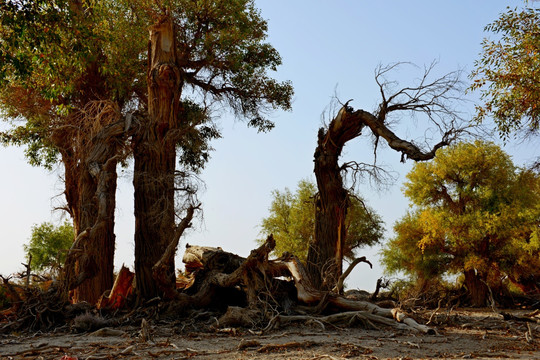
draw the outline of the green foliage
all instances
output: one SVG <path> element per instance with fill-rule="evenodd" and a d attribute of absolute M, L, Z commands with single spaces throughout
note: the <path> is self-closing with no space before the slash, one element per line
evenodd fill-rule
<path fill-rule="evenodd" d="M 0 64 L 0 108 L 5 118 L 14 120 L 11 129 L 0 134 L 0 139 L 4 144 L 25 145 L 30 164 L 51 168 L 58 160 L 60 152 L 69 152 L 65 142 L 86 133 L 73 119 L 72 114 L 94 100 L 110 100 L 122 105 L 122 110 L 136 102 L 134 95 L 146 87 L 144 61 L 147 34 L 146 25 L 133 16 L 122 1 L 73 2 L 64 0 L 42 1 L 19 1 L 7 0 L 0 5 Z"/>
<path fill-rule="evenodd" d="M 507 276 L 515 283 L 524 285 L 526 276 L 532 275 L 534 279 L 540 279 L 540 247 L 538 241 L 538 228 L 540 216 L 540 176 L 530 171 L 516 168 L 508 155 L 492 143 L 477 141 L 473 143 L 462 143 L 438 151 L 436 158 L 431 162 L 417 163 L 407 176 L 408 180 L 404 186 L 404 193 L 414 205 L 413 210 L 395 224 L 396 237 L 390 240 L 383 251 L 383 261 L 388 272 L 402 271 L 418 281 L 440 277 L 445 274 L 458 274 L 472 270 L 493 288 L 500 288 L 502 277 Z"/>
<path fill-rule="evenodd" d="M 471 76 L 474 82 L 470 89 L 481 91 L 481 97 L 484 103 L 477 107 L 477 119 L 481 121 L 490 115 L 494 118 L 501 136 L 506 140 L 513 131 L 523 130 L 527 133 L 537 133 L 540 123 L 540 9 L 527 8 L 520 10 L 508 8 L 507 12 L 500 15 L 499 19 L 486 26 L 485 30 L 501 36 L 496 40 L 484 39 L 482 45 L 483 49 L 480 59 L 475 62 L 475 68 Z"/>
<path fill-rule="evenodd" d="M 425 232 L 422 226 L 419 212 L 409 212 L 393 226 L 397 237 L 392 239 L 382 251 L 382 257 L 387 273 L 392 274 L 403 272 L 411 279 L 419 283 L 424 283 L 427 279 L 440 278 L 444 273 L 450 256 L 439 251 L 434 247 L 420 249 L 418 245 L 418 239 L 425 238 Z"/>
<path fill-rule="evenodd" d="M 276 244 L 274 254 L 279 256 L 285 252 L 292 253 L 305 262 L 310 242 L 314 240 L 315 226 L 315 197 L 317 193 L 316 185 L 309 181 L 303 180 L 298 183 L 298 188 L 294 194 L 287 188 L 283 191 L 273 190 L 273 200 L 269 210 L 271 214 L 261 222 L 261 234 L 266 235 L 273 234 Z M 384 232 L 382 219 L 371 208 L 364 206 L 363 200 L 356 196 L 351 196 L 348 214 L 346 219 L 347 235 L 346 246 L 344 253 L 345 258 L 353 259 L 355 250 L 363 246 L 372 246 L 380 242 Z M 265 239 L 260 239 L 258 243 L 263 243 Z"/>
<path fill-rule="evenodd" d="M 66 129 L 78 128 L 70 116 L 77 111 L 84 111 L 84 106 L 94 100 L 113 100 L 123 113 L 137 109 L 144 113 L 147 107 L 146 86 L 148 29 L 166 14 L 172 14 L 177 32 L 177 53 L 179 58 L 182 100 L 189 109 L 179 112 L 180 124 L 193 120 L 193 110 L 197 107 L 202 111 L 186 141 L 178 146 L 191 146 L 182 159 L 200 167 L 208 158 L 209 146 L 202 144 L 220 135 L 212 122 L 206 105 L 226 106 L 251 126 L 265 132 L 274 126 L 265 116 L 267 111 L 280 108 L 287 110 L 291 107 L 292 87 L 289 82 L 278 82 L 267 75 L 281 64 L 281 58 L 275 49 L 265 41 L 267 25 L 255 8 L 253 0 L 235 0 L 207 1 L 175 0 L 163 2 L 159 7 L 155 1 L 106 0 L 74 2 L 63 0 L 44 1 L 8 0 L 0 4 L 0 109 L 6 118 L 17 121 L 10 130 L 0 133 L 0 141 L 5 144 L 26 145 L 30 164 L 50 167 L 58 160 L 59 152 L 67 153 L 65 142 L 60 144 L 59 139 L 73 139 L 86 132 L 81 128 L 74 134 L 65 134 Z M 193 157 L 200 148 L 202 152 L 197 159 Z"/>
<path fill-rule="evenodd" d="M 50 223 L 44 223 L 33 226 L 32 233 L 29 244 L 24 246 L 27 258 L 32 257 L 32 268 L 41 271 L 56 269 L 60 267 L 64 262 L 66 257 L 67 251 L 72 245 L 74 238 L 74 229 L 70 222 L 66 221 L 61 225 L 57 227 Z"/>
<path fill-rule="evenodd" d="M 268 77 L 268 71 L 276 71 L 281 62 L 281 58 L 276 50 L 269 44 L 265 42 L 267 28 L 267 24 L 256 9 L 252 0 L 205 0 L 201 1 L 179 0 L 170 2 L 177 28 L 177 39 L 180 51 L 179 55 L 183 60 L 182 75 L 187 83 L 218 101 L 226 104 L 237 116 L 247 119 L 248 125 L 263 131 L 271 130 L 273 123 L 265 118 L 265 111 L 280 108 L 287 110 L 291 108 L 292 87 L 289 82 L 280 83 Z"/>

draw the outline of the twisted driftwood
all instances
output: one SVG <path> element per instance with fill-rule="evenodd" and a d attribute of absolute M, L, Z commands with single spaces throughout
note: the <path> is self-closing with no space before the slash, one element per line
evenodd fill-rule
<path fill-rule="evenodd" d="M 250 255 L 245 259 L 217 248 L 193 246 L 188 245 L 183 260 L 186 266 L 187 277 L 193 279 L 191 287 L 176 296 L 176 300 L 184 306 L 201 307 L 211 306 L 216 300 L 224 302 L 224 298 L 216 298 L 215 294 L 218 289 L 241 289 L 245 295 L 245 300 L 249 311 L 258 310 L 264 318 L 270 319 L 266 329 L 272 329 L 282 324 L 298 321 L 314 321 L 321 324 L 348 323 L 359 321 L 371 327 L 375 327 L 375 323 L 402 329 L 409 329 L 429 334 L 436 333 L 433 329 L 418 323 L 399 309 L 386 309 L 369 302 L 348 299 L 336 292 L 317 291 L 311 284 L 305 268 L 298 258 L 288 253 L 275 260 L 269 260 L 269 253 L 275 248 L 275 241 L 270 235 L 266 242 L 258 248 L 251 251 Z M 314 315 L 326 310 L 335 313 L 320 317 Z M 272 306 L 267 306 L 269 302 L 273 302 Z M 280 309 L 279 315 L 274 309 Z M 232 306 L 237 304 L 226 304 Z"/>

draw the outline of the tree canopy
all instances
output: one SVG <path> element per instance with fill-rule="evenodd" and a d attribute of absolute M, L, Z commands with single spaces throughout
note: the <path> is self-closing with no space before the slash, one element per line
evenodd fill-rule
<path fill-rule="evenodd" d="M 538 221 L 540 213 L 540 177 L 534 172 L 517 168 L 506 153 L 493 143 L 477 141 L 473 143 L 461 143 L 445 149 L 440 149 L 432 162 L 416 164 L 407 177 L 408 181 L 404 184 L 404 192 L 413 204 L 413 209 L 395 225 L 396 236 L 384 248 L 383 257 L 386 268 L 389 272 L 404 271 L 419 282 L 446 274 L 462 274 L 471 300 L 474 305 L 485 305 L 488 294 L 487 284 L 493 290 L 503 289 L 502 279 L 506 277 L 525 290 L 538 289 L 540 249 L 538 238 Z"/>
<path fill-rule="evenodd" d="M 314 241 L 315 231 L 315 199 L 317 195 L 317 188 L 315 184 L 307 180 L 301 180 L 298 184 L 297 190 L 294 194 L 287 188 L 282 191 L 276 190 L 272 192 L 273 199 L 269 211 L 269 216 L 263 219 L 261 225 L 261 234 L 265 237 L 272 233 L 277 244 L 273 253 L 278 256 L 286 252 L 296 255 L 300 260 L 306 260 L 310 242 Z M 372 246 L 380 242 L 383 236 L 384 226 L 382 219 L 375 211 L 366 205 L 364 200 L 357 195 L 351 193 L 349 197 L 350 204 L 345 223 L 347 234 L 344 253 L 344 257 L 350 260 L 354 260 L 356 250 L 365 246 Z M 260 239 L 259 243 L 264 243 L 265 239 Z"/>
<path fill-rule="evenodd" d="M 24 245 L 24 249 L 26 253 L 27 258 L 32 258 L 31 264 L 32 268 L 41 271 L 59 269 L 65 261 L 67 252 L 70 248 L 74 239 L 74 230 L 72 225 L 69 221 L 65 221 L 61 226 L 55 226 L 51 223 L 47 222 L 32 227 L 32 233 L 29 243 Z"/>
<path fill-rule="evenodd" d="M 487 38 L 482 42 L 482 52 L 479 59 L 475 63 L 475 68 L 471 75 L 473 82 L 471 89 L 480 91 L 483 104 L 477 107 L 477 119 L 481 121 L 492 115 L 502 138 L 507 139 L 511 133 L 518 131 L 528 134 L 538 133 L 540 122 L 540 9 L 526 8 L 521 10 L 508 8 L 507 12 L 501 14 L 499 18 L 485 27 L 485 31 L 491 32 L 496 36 L 494 40 Z"/>
<path fill-rule="evenodd" d="M 124 163 L 130 154 L 134 155 L 135 198 L 156 209 L 161 230 L 151 229 L 147 231 L 165 238 L 158 251 L 165 247 L 181 213 L 174 213 L 175 209 L 185 210 L 190 207 L 180 202 L 197 193 L 189 173 L 199 171 L 209 159 L 210 140 L 221 136 L 211 117 L 212 109 L 225 108 L 260 131 L 270 130 L 274 123 L 267 118 L 267 112 L 278 108 L 290 110 L 292 90 L 291 83 L 275 81 L 270 75 L 281 63 L 280 55 L 266 40 L 267 25 L 251 0 L 217 1 L 114 1 L 110 0 L 90 1 L 61 0 L 47 1 L 8 0 L 0 4 L 0 109 L 13 126 L 0 134 L 3 143 L 26 146 L 30 164 L 51 167 L 61 159 L 63 163 L 67 209 L 72 217 L 77 234 L 89 232 L 78 245 L 87 258 L 84 263 L 90 265 L 86 271 L 72 265 L 96 280 L 100 271 L 107 272 L 100 284 L 86 286 L 94 290 L 92 301 L 112 282 L 112 261 L 114 253 L 114 213 L 117 163 Z M 171 73 L 156 60 L 156 49 L 166 49 L 175 55 Z M 172 102 L 155 105 L 151 88 L 173 92 Z M 167 201 L 156 201 L 142 185 L 146 181 L 159 194 L 168 194 Z M 171 37 L 161 40 L 158 28 L 170 23 Z M 160 39 L 152 48 L 148 41 L 148 29 Z M 170 119 L 159 119 L 155 114 L 170 111 Z M 162 173 L 157 175 L 148 165 L 153 161 Z M 164 213 L 156 204 L 167 206 L 167 216 L 158 216 Z M 135 214 L 150 214 L 149 209 L 136 209 Z M 146 267 L 152 267 L 158 259 L 150 258 Z M 161 153 L 148 151 L 159 147 L 166 144 Z M 171 80 L 158 83 L 163 74 Z M 140 218 L 135 224 L 145 224 Z M 178 161 L 182 169 L 176 171 Z"/>

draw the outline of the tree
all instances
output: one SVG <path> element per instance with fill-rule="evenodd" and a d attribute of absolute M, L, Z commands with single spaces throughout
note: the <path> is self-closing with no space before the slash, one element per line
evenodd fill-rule
<path fill-rule="evenodd" d="M 470 77 L 473 81 L 470 89 L 480 91 L 483 104 L 477 106 L 477 118 L 480 122 L 491 115 L 494 119 L 501 137 L 507 140 L 512 132 L 520 131 L 526 134 L 538 133 L 540 122 L 540 60 L 538 55 L 540 51 L 540 9 L 526 8 L 521 10 L 509 8 L 506 13 L 501 14 L 497 20 L 485 27 L 485 30 L 501 36 L 495 40 L 484 39 L 482 43 L 482 51 L 480 59 L 475 62 L 475 67 Z"/>
<path fill-rule="evenodd" d="M 307 260 L 307 268 L 315 287 L 332 289 L 342 274 L 342 259 L 344 254 L 347 232 L 345 225 L 349 202 L 349 192 L 345 189 L 342 172 L 351 171 L 354 178 L 367 174 L 378 176 L 381 170 L 377 166 L 353 161 L 340 165 L 339 160 L 345 143 L 359 137 L 365 129 L 374 137 L 375 153 L 381 137 L 393 150 L 402 153 L 402 162 L 407 158 L 417 161 L 425 161 L 434 157 L 437 149 L 447 145 L 465 129 L 459 127 L 459 115 L 451 106 L 452 102 L 459 99 L 460 88 L 459 71 L 431 79 L 435 63 L 426 68 L 423 75 L 416 84 L 396 90 L 397 84 L 386 79 L 387 74 L 404 64 L 395 64 L 378 68 L 375 77 L 382 99 L 377 111 L 372 113 L 362 110 L 354 110 L 346 103 L 327 126 L 319 130 L 317 145 L 314 156 L 314 168 L 319 194 L 316 204 L 315 237 L 309 248 Z M 404 140 L 395 134 L 391 127 L 398 123 L 389 117 L 400 113 L 423 115 L 431 125 L 440 131 L 442 140 L 427 150 L 412 141 Z M 323 274 L 322 269 L 327 269 Z"/>
<path fill-rule="evenodd" d="M 395 223 L 394 227 L 395 237 L 388 242 L 381 252 L 386 272 L 390 274 L 397 274 L 403 272 L 415 285 L 416 291 L 420 294 L 429 292 L 434 283 L 440 283 L 441 279 L 444 274 L 451 256 L 441 251 L 436 247 L 418 248 L 418 239 L 424 238 L 427 234 L 419 211 L 409 211 L 405 216 Z"/>
<path fill-rule="evenodd" d="M 188 205 L 185 218 L 176 225 L 174 194 L 176 174 L 176 146 L 184 141 L 186 124 L 190 124 L 188 115 L 180 100 L 195 91 L 203 95 L 202 103 L 215 103 L 228 106 L 238 118 L 248 119 L 248 124 L 262 131 L 270 130 L 274 124 L 265 118 L 264 113 L 271 109 L 290 109 L 292 86 L 287 82 L 279 83 L 267 75 L 268 71 L 276 69 L 281 60 L 276 50 L 265 41 L 267 25 L 255 8 L 252 0 L 195 1 L 173 1 L 168 8 L 157 8 L 158 19 L 150 29 L 148 80 L 148 116 L 140 131 L 133 138 L 135 168 L 134 173 L 136 227 L 135 241 L 137 288 L 143 300 L 152 298 L 174 287 L 174 256 L 168 256 L 167 261 L 163 258 L 171 244 L 175 245 L 185 228 L 189 226 L 196 204 Z M 154 266 L 159 262 L 160 268 Z"/>
<path fill-rule="evenodd" d="M 101 293 L 112 285 L 112 271 L 114 251 L 114 214 L 117 164 L 124 162 L 132 150 L 135 163 L 134 184 L 135 190 L 137 287 L 143 298 L 155 297 L 158 291 L 151 270 L 161 258 L 172 241 L 182 234 L 180 223 L 189 226 L 191 222 L 179 220 L 197 207 L 195 185 L 190 174 L 199 171 L 209 158 L 209 140 L 218 137 L 219 133 L 208 115 L 212 106 L 227 105 L 238 117 L 248 119 L 248 125 L 268 131 L 274 124 L 264 117 L 265 112 L 276 108 L 289 109 L 293 89 L 288 82 L 278 83 L 267 75 L 282 62 L 277 51 L 265 42 L 266 26 L 251 1 L 210 1 L 196 2 L 179 0 L 170 2 L 141 1 L 134 5 L 129 1 L 94 1 L 57 0 L 53 1 L 8 1 L 1 4 L 0 81 L 0 104 L 9 119 L 26 121 L 2 134 L 2 142 L 27 146 L 30 163 L 51 166 L 60 158 L 63 164 L 67 207 L 78 235 L 65 267 L 66 290 L 78 287 L 80 299 L 95 302 Z M 173 274 L 173 256 L 169 263 L 168 280 L 170 286 Z M 147 43 L 149 26 L 151 35 L 150 48 Z"/>
<path fill-rule="evenodd" d="M 272 194 L 273 199 L 270 209 L 270 215 L 261 222 L 261 233 L 265 237 L 257 242 L 263 244 L 268 235 L 273 234 L 276 244 L 273 254 L 279 256 L 286 252 L 293 254 L 303 261 L 306 261 L 309 244 L 313 241 L 315 226 L 315 200 L 317 196 L 317 190 L 315 184 L 307 180 L 301 180 L 298 184 L 298 188 L 294 194 L 287 188 L 282 192 L 275 189 Z M 380 242 L 383 236 L 383 222 L 379 215 L 364 204 L 364 200 L 354 194 L 349 197 L 351 202 L 345 225 L 348 236 L 345 244 L 344 257 L 352 261 L 355 257 L 356 250 L 364 246 L 372 246 Z"/>
<path fill-rule="evenodd" d="M 28 259 L 32 258 L 31 266 L 38 271 L 57 270 L 62 266 L 66 258 L 66 255 L 74 240 L 74 229 L 70 222 L 66 221 L 61 225 L 56 227 L 52 224 L 46 222 L 32 227 L 32 234 L 28 245 L 23 245 Z"/>
<path fill-rule="evenodd" d="M 539 289 L 540 270 L 540 245 L 538 238 L 540 187 L 540 176 L 530 171 L 516 168 L 508 155 L 493 143 L 478 141 L 472 143 L 461 143 L 439 151 L 435 159 L 428 163 L 418 163 L 407 176 L 408 180 L 404 186 L 404 192 L 416 208 L 395 224 L 396 237 L 390 241 L 383 253 L 388 271 L 403 270 L 420 281 L 445 274 L 462 274 L 470 301 L 475 306 L 485 306 L 491 289 L 494 293 L 502 288 L 502 279 L 506 277 L 527 291 Z"/>
<path fill-rule="evenodd" d="M 2 134 L 3 142 L 27 146 L 27 154 L 31 164 L 52 167 L 59 158 L 63 164 L 63 173 L 65 185 L 66 209 L 72 218 L 78 238 L 75 251 L 70 253 L 63 275 L 66 292 L 77 287 L 76 298 L 94 303 L 103 292 L 112 286 L 114 249 L 114 217 L 116 182 L 116 167 L 127 155 L 125 144 L 129 128 L 123 116 L 138 102 L 141 84 L 144 89 L 144 65 L 139 54 L 145 49 L 144 30 L 137 19 L 119 2 L 102 1 L 93 3 L 67 0 L 49 1 L 8 1 L 1 3 L 0 20 L 2 39 L 0 46 L 0 101 L 3 112 L 8 119 L 14 120 L 12 129 Z M 129 46 L 123 37 L 130 37 Z"/>

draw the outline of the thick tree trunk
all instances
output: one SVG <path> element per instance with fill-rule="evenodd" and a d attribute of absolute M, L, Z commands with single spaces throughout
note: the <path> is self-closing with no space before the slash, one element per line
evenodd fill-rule
<path fill-rule="evenodd" d="M 335 286 L 342 273 L 342 262 L 344 245 L 346 237 L 345 217 L 347 213 L 348 199 L 347 191 L 343 187 L 343 182 L 338 164 L 338 161 L 342 147 L 333 143 L 329 144 L 321 129 L 317 148 L 315 152 L 315 174 L 319 191 L 316 203 L 315 234 L 314 242 L 309 247 L 307 259 L 307 268 L 314 286 L 318 289 L 330 290 Z"/>
<path fill-rule="evenodd" d="M 166 17 L 150 29 L 148 81 L 149 100 L 147 120 L 133 140 L 134 146 L 134 178 L 135 204 L 135 260 L 136 286 L 139 296 L 145 300 L 160 295 L 159 289 L 152 276 L 152 268 L 161 258 L 174 236 L 175 226 L 174 188 L 176 154 L 174 137 L 170 132 L 176 128 L 177 115 L 179 110 L 180 88 L 180 75 L 176 61 L 174 30 L 171 19 Z M 174 279 L 174 256 L 169 261 L 169 276 Z"/>
<path fill-rule="evenodd" d="M 465 284 L 471 300 L 471 305 L 474 307 L 482 307 L 487 305 L 488 301 L 488 289 L 485 283 L 485 279 L 482 278 L 481 274 L 477 274 L 474 270 L 468 270 L 464 272 L 465 280 Z"/>
<path fill-rule="evenodd" d="M 107 118 L 108 125 L 103 127 L 94 135 L 88 133 L 88 139 L 79 148 L 79 157 L 83 160 L 78 163 L 76 168 L 65 168 L 70 177 L 66 176 L 66 196 L 77 234 L 77 239 L 69 252 L 63 272 L 63 291 L 75 290 L 74 301 L 85 301 L 95 304 L 103 293 L 112 287 L 114 277 L 113 272 L 115 243 L 114 224 L 114 217 L 117 175 L 116 166 L 123 153 L 122 149 L 125 145 L 125 140 L 132 121 L 119 120 L 121 115 L 114 102 L 94 102 L 90 107 L 94 110 L 92 117 L 88 112 L 85 120 L 90 123 Z M 68 197 L 67 189 L 75 189 L 70 192 Z"/>
<path fill-rule="evenodd" d="M 87 279 L 75 290 L 74 301 L 86 301 L 95 305 L 102 294 L 107 290 L 111 290 L 114 279 L 114 254 L 115 248 L 114 217 L 117 176 L 116 169 L 117 161 L 111 161 L 101 170 L 98 178 L 94 179 L 88 170 L 83 174 L 81 188 L 81 203 L 82 213 L 80 225 L 82 229 L 90 228 L 88 240 L 83 245 L 83 255 L 77 263 L 76 274 L 84 273 Z"/>
<path fill-rule="evenodd" d="M 315 233 L 314 241 L 310 245 L 307 258 L 307 267 L 313 286 L 318 289 L 330 290 L 335 287 L 342 273 L 342 263 L 344 246 L 347 234 L 346 233 L 345 219 L 348 206 L 348 192 L 344 189 L 342 176 L 338 161 L 346 142 L 360 135 L 364 125 L 360 116 L 354 116 L 350 112 L 350 108 L 344 106 L 330 123 L 328 129 L 320 128 L 318 135 L 318 141 L 314 156 L 314 171 L 319 192 L 316 204 Z"/>
<path fill-rule="evenodd" d="M 330 123 L 327 129 L 319 129 L 317 146 L 314 156 L 315 172 L 319 193 L 316 209 L 315 237 L 308 250 L 307 267 L 312 282 L 315 288 L 328 290 L 334 288 L 342 272 L 343 247 L 346 239 L 346 228 L 344 224 L 348 205 L 347 192 L 343 187 L 341 172 L 347 166 L 339 167 L 338 162 L 344 146 L 347 142 L 361 135 L 362 129 L 367 128 L 378 138 L 383 138 L 391 148 L 416 161 L 428 160 L 434 157 L 437 149 L 448 143 L 444 140 L 435 145 L 431 151 L 425 153 L 413 143 L 401 139 L 386 126 L 385 119 L 388 112 L 398 110 L 415 109 L 417 105 L 390 106 L 385 102 L 381 107 L 378 116 L 362 110 L 353 111 L 346 103 Z M 430 104 L 418 106 L 420 108 L 433 106 Z"/>

